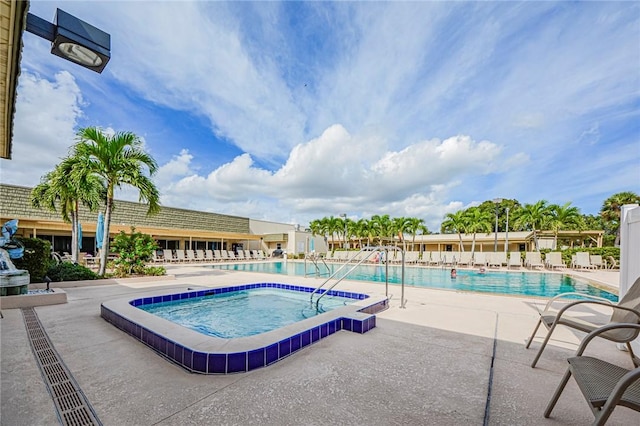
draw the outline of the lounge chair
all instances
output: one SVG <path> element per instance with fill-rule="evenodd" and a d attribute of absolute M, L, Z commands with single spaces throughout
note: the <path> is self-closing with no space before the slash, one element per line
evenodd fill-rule
<path fill-rule="evenodd" d="M 236 260 L 245 260 L 245 258 L 243 250 L 237 250 Z"/>
<path fill-rule="evenodd" d="M 196 250 L 196 260 L 201 262 L 205 261 L 205 254 L 204 250 Z"/>
<path fill-rule="evenodd" d="M 598 324 L 570 314 L 572 308 L 590 304 L 608 307 L 612 309 L 612 313 L 607 323 L 627 323 L 640 324 L 640 278 L 638 278 L 618 304 L 614 304 L 609 300 L 580 293 L 564 293 L 556 296 L 548 301 L 525 347 L 529 348 L 540 325 L 544 325 L 548 331 L 531 365 L 532 369 L 536 365 L 550 338 L 557 325 L 564 325 L 588 333 L 605 324 Z M 619 343 L 625 343 L 633 360 L 634 356 L 630 343 L 638 336 L 640 329 L 634 331 L 626 330 L 612 330 L 599 335 L 604 338 Z M 577 296 L 588 299 L 568 302 L 558 309 L 556 302 L 563 298 Z"/>
<path fill-rule="evenodd" d="M 235 261 L 239 259 L 235 256 L 235 254 L 232 250 L 228 250 L 227 253 L 228 260 L 230 260 Z"/>
<path fill-rule="evenodd" d="M 606 264 L 603 260 L 601 255 L 589 255 L 590 263 L 595 269 L 604 269 Z"/>
<path fill-rule="evenodd" d="M 442 255 L 442 260 L 441 262 L 442 266 L 455 266 L 456 260 L 456 254 L 458 253 L 450 252 L 444 252 Z"/>
<path fill-rule="evenodd" d="M 482 267 L 487 266 L 487 264 L 486 253 L 482 252 L 475 252 L 473 256 L 473 266 L 478 266 Z"/>
<path fill-rule="evenodd" d="M 619 267 L 617 260 L 612 256 L 607 256 L 607 267 L 610 269 L 618 269 Z"/>
<path fill-rule="evenodd" d="M 188 249 L 190 250 L 185 250 L 186 254 L 186 260 L 189 262 L 193 262 L 197 261 L 194 250 Z"/>
<path fill-rule="evenodd" d="M 407 251 L 409 252 L 405 252 L 405 264 L 413 264 L 417 263 L 419 253 L 416 251 Z"/>
<path fill-rule="evenodd" d="M 535 268 L 543 268 L 544 266 L 543 262 L 542 261 L 540 252 L 526 252 L 525 255 L 525 267 L 532 269 Z"/>
<path fill-rule="evenodd" d="M 607 325 L 591 332 L 583 339 L 574 357 L 568 358 L 569 366 L 559 385 L 551 399 L 544 413 L 545 418 L 550 417 L 551 413 L 570 378 L 573 375 L 578 386 L 590 407 L 595 417 L 593 425 L 604 425 L 614 410 L 619 405 L 624 406 L 636 411 L 640 411 L 640 359 L 634 356 L 633 360 L 636 368 L 629 370 L 593 357 L 583 355 L 588 344 L 596 337 L 606 333 L 619 333 L 623 330 L 628 334 L 638 335 L 640 331 L 640 324 L 623 324 L 617 323 Z"/>
<path fill-rule="evenodd" d="M 522 265 L 521 252 L 519 251 L 510 251 L 509 254 L 508 268 L 510 269 L 513 266 L 515 266 L 521 269 Z"/>
<path fill-rule="evenodd" d="M 589 254 L 588 252 L 578 252 L 574 255 L 576 255 L 575 268 L 578 269 L 582 270 L 587 269 L 595 269 L 595 267 L 591 264 Z"/>
<path fill-rule="evenodd" d="M 207 249 L 209 250 L 205 250 L 205 258 L 204 256 L 205 261 L 209 261 L 211 262 L 215 261 L 213 250 Z"/>
<path fill-rule="evenodd" d="M 440 252 L 433 252 L 432 251 L 431 256 L 429 263 L 430 266 L 438 266 L 442 264 L 442 253 Z"/>
<path fill-rule="evenodd" d="M 171 249 L 163 249 L 163 254 L 164 262 L 174 262 L 175 260 L 173 256 L 173 253 Z"/>
<path fill-rule="evenodd" d="M 252 254 L 251 256 L 251 251 L 249 250 L 244 250 L 245 258 L 245 259 L 250 260 L 254 259 L 253 258 Z"/>
<path fill-rule="evenodd" d="M 545 257 L 545 265 L 547 269 L 553 270 L 557 268 L 565 268 L 566 266 L 563 261 L 561 252 L 548 252 Z"/>
<path fill-rule="evenodd" d="M 459 257 L 457 261 L 457 265 L 460 266 L 471 266 L 472 264 L 472 253 L 470 252 L 460 252 Z"/>
<path fill-rule="evenodd" d="M 503 266 L 508 264 L 506 253 L 502 252 L 491 252 L 489 259 L 488 266 L 491 267 L 495 267 L 499 268 Z"/>
<path fill-rule="evenodd" d="M 221 250 L 220 251 L 222 261 L 227 261 L 232 260 L 229 256 L 228 251 L 223 249 Z M 214 252 L 215 254 L 215 251 Z"/>
<path fill-rule="evenodd" d="M 431 252 L 429 251 L 424 251 L 422 254 L 422 255 L 418 261 L 419 264 L 427 265 L 430 263 L 431 259 Z"/>
<path fill-rule="evenodd" d="M 179 262 L 183 262 L 186 260 L 185 255 L 185 250 L 176 249 L 175 251 L 176 253 L 176 261 Z"/>

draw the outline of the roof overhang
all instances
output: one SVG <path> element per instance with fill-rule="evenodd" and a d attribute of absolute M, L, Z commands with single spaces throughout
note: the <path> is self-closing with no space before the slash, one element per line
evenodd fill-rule
<path fill-rule="evenodd" d="M 0 158 L 11 159 L 16 92 L 20 70 L 20 62 L 22 50 L 22 37 L 26 24 L 26 18 L 29 5 L 29 1 L 0 0 L 0 112 L 2 119 L 0 123 Z"/>

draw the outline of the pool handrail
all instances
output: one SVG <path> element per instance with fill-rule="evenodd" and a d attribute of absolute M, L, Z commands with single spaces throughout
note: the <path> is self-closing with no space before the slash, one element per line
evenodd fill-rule
<path fill-rule="evenodd" d="M 347 277 L 352 271 L 363 263 L 375 252 L 384 252 L 385 266 L 387 270 L 385 274 L 386 288 L 385 295 L 389 300 L 388 289 L 388 252 L 390 249 L 400 251 L 402 257 L 401 292 L 401 308 L 405 308 L 404 291 L 405 251 L 401 248 L 394 246 L 367 246 L 362 248 L 359 252 L 355 253 L 352 257 L 347 259 L 345 263 L 332 274 L 319 286 L 310 294 L 310 301 L 313 305 L 313 296 L 317 293 L 343 269 L 350 265 L 351 261 L 358 260 L 358 262 L 332 285 L 321 294 L 317 299 L 315 303 L 317 309 L 318 309 L 320 299 Z M 363 257 L 359 256 L 366 252 L 370 252 L 367 256 Z"/>

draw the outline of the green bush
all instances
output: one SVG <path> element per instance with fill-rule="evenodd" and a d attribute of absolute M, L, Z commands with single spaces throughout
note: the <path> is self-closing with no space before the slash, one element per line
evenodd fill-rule
<path fill-rule="evenodd" d="M 150 235 L 136 232 L 135 227 L 131 227 L 131 234 L 126 234 L 123 230 L 115 237 L 111 247 L 114 252 L 120 254 L 114 261 L 114 268 L 113 272 L 114 276 L 122 277 L 134 274 L 144 274 L 146 263 L 152 259 L 154 251 L 158 248 L 157 243 Z"/>
<path fill-rule="evenodd" d="M 53 282 L 90 280 L 94 280 L 100 278 L 97 274 L 84 266 L 68 262 L 61 262 L 50 267 L 47 274 Z"/>
<path fill-rule="evenodd" d="M 147 276 L 163 276 L 167 273 L 165 267 L 161 266 L 148 266 L 150 267 L 145 267 L 143 271 L 143 274 Z"/>
<path fill-rule="evenodd" d="M 49 241 L 35 238 L 16 238 L 25 247 L 23 257 L 19 259 L 12 259 L 13 264 L 19 269 L 23 269 L 29 271 L 31 283 L 42 283 L 44 277 L 47 273 L 47 269 L 54 263 L 51 258 L 51 245 Z"/>

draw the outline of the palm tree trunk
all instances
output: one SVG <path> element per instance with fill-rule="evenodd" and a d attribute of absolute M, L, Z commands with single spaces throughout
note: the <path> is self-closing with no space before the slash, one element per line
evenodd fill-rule
<path fill-rule="evenodd" d="M 113 204 L 113 197 L 108 195 L 107 199 L 104 224 L 104 232 L 102 250 L 100 254 L 100 265 L 98 275 L 105 275 L 109 251 L 109 231 L 110 227 L 111 215 Z"/>
<path fill-rule="evenodd" d="M 464 246 L 462 241 L 462 237 L 460 232 L 458 232 L 459 238 L 459 243 L 460 251 L 463 252 L 464 252 Z"/>

